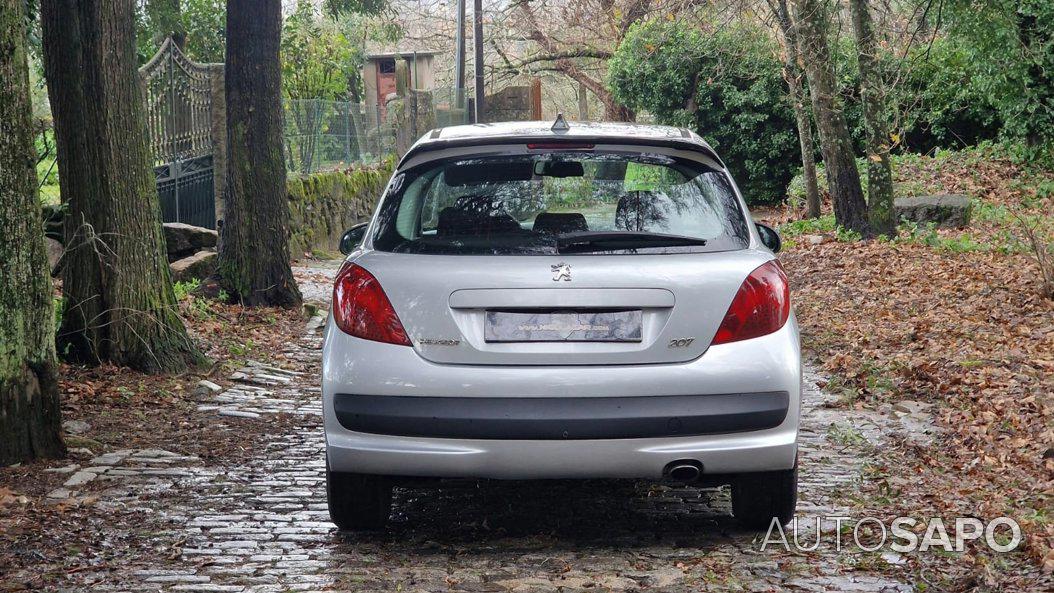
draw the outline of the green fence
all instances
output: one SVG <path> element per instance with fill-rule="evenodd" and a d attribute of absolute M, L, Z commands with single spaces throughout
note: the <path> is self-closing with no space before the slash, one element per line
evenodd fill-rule
<path fill-rule="evenodd" d="M 353 164 L 376 164 L 396 150 L 397 131 L 380 106 L 349 102 L 308 99 L 291 99 L 284 102 L 285 129 L 284 156 L 289 171 L 301 175 L 342 168 Z M 451 90 L 417 91 L 430 94 L 432 101 L 426 102 L 434 112 L 434 117 L 404 118 L 400 125 L 428 121 L 439 127 L 469 123 L 469 111 L 464 100 L 459 101 L 455 92 Z M 410 134 L 420 135 L 428 130 L 416 130 Z"/>

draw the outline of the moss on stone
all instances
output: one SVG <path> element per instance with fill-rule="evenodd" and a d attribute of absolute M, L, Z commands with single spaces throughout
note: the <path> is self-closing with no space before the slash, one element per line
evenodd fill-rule
<path fill-rule="evenodd" d="M 344 231 L 369 217 L 391 174 L 395 164 L 394 158 L 389 158 L 377 166 L 361 166 L 341 171 L 322 172 L 306 176 L 290 177 L 287 184 L 290 210 L 290 250 L 294 257 L 307 253 L 322 251 L 329 252 L 335 250 Z"/>

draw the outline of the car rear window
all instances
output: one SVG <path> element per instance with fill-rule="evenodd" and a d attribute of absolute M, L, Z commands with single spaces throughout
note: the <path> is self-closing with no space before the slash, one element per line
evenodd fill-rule
<path fill-rule="evenodd" d="M 744 249 L 750 241 L 744 217 L 727 174 L 696 161 L 655 154 L 605 152 L 557 152 L 540 154 L 480 156 L 432 161 L 396 175 L 384 201 L 373 240 L 374 249 L 408 253 L 524 255 L 568 253 L 674 253 Z"/>

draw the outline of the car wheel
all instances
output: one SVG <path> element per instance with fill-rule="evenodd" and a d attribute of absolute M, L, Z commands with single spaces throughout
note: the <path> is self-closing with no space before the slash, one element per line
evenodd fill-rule
<path fill-rule="evenodd" d="M 391 508 L 392 486 L 389 480 L 382 476 L 334 472 L 327 470 L 327 495 L 329 511 L 332 522 L 342 531 L 373 530 L 380 529 L 386 524 Z"/>
<path fill-rule="evenodd" d="M 738 476 L 731 486 L 731 498 L 733 514 L 737 522 L 745 528 L 759 530 L 768 529 L 775 516 L 781 525 L 786 525 L 794 516 L 797 498 L 797 485 L 798 469 L 796 463 L 794 468 L 790 470 L 744 474 Z"/>

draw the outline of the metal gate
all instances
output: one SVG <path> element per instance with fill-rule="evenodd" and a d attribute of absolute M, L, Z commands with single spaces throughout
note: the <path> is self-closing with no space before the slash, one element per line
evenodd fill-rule
<path fill-rule="evenodd" d="M 214 189 L 212 114 L 212 78 L 209 70 L 215 66 L 196 63 L 188 58 L 169 37 L 153 58 L 139 69 L 145 95 L 149 139 L 164 222 L 179 222 L 216 229 L 216 203 Z"/>

